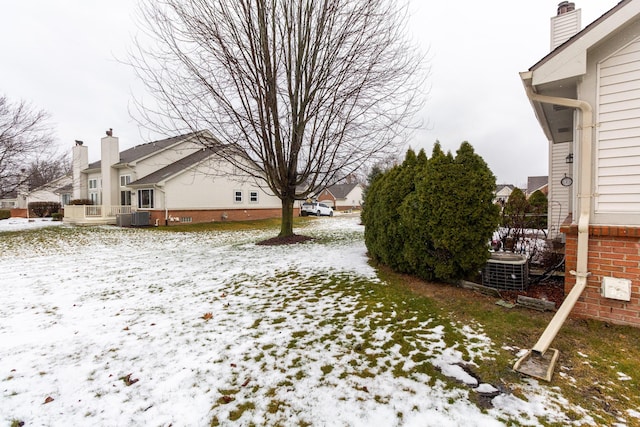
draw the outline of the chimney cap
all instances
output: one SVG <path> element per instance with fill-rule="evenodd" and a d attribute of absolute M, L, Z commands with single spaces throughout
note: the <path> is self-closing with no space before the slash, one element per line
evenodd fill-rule
<path fill-rule="evenodd" d="M 106 135 L 109 136 L 113 136 L 113 130 L 112 128 L 108 128 L 110 129 L 106 131 Z"/>
<path fill-rule="evenodd" d="M 558 4 L 557 15 L 561 15 L 575 10 L 575 3 L 573 2 L 567 1 L 563 1 Z"/>
<path fill-rule="evenodd" d="M 75 140 L 76 147 L 77 146 L 81 146 L 83 145 L 83 141 L 79 140 Z"/>

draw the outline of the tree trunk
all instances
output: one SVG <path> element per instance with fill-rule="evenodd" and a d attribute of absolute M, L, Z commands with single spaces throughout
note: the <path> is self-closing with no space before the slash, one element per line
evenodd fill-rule
<path fill-rule="evenodd" d="M 294 198 L 283 198 L 281 202 L 282 202 L 282 216 L 281 229 L 279 237 L 287 237 L 293 235 L 293 224 L 294 202 Z"/>

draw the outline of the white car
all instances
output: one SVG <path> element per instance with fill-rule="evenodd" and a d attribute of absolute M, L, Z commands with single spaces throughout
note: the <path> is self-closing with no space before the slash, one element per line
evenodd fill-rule
<path fill-rule="evenodd" d="M 323 203 L 315 202 L 306 202 L 301 205 L 300 214 L 302 216 L 312 215 L 323 216 L 333 216 L 333 209 L 329 206 Z"/>

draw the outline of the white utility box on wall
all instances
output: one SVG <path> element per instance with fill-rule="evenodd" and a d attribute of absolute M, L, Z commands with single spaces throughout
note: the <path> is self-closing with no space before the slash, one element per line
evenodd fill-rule
<path fill-rule="evenodd" d="M 627 301 L 631 301 L 631 280 L 611 277 L 603 277 L 602 282 L 601 295 L 606 298 Z"/>

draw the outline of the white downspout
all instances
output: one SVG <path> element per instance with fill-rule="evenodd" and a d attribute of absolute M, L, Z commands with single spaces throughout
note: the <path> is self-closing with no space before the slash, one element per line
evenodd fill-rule
<path fill-rule="evenodd" d="M 167 199 L 167 195 L 166 191 L 156 184 L 154 187 L 155 188 L 159 191 L 163 193 L 164 197 L 165 215 L 165 225 L 169 224 L 168 223 L 168 210 Z"/>
<path fill-rule="evenodd" d="M 580 172 L 578 201 L 579 205 L 577 255 L 576 271 L 571 270 L 571 274 L 576 276 L 576 283 L 531 351 L 542 355 L 546 352 L 586 286 L 587 278 L 590 274 L 587 269 L 589 229 L 592 193 L 591 159 L 592 155 L 593 111 L 591 105 L 586 101 L 535 94 L 530 84 L 525 84 L 527 94 L 530 100 L 550 104 L 580 109 L 582 122 L 582 132 L 580 132 L 580 151 L 579 162 Z"/>

